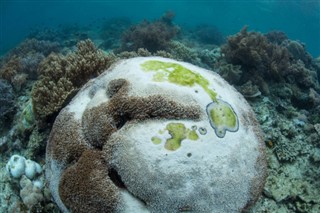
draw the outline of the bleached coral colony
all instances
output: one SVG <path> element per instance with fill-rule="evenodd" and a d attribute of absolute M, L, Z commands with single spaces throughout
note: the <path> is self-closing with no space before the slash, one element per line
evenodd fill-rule
<path fill-rule="evenodd" d="M 266 166 L 262 134 L 253 112 L 241 94 L 216 74 L 190 64 L 158 57 L 138 57 L 117 62 L 98 77 L 89 81 L 59 114 L 52 129 L 46 151 L 46 176 L 55 201 L 63 212 L 177 212 L 181 211 L 196 212 L 234 212 L 243 210 L 256 201 L 263 187 L 266 176 Z"/>

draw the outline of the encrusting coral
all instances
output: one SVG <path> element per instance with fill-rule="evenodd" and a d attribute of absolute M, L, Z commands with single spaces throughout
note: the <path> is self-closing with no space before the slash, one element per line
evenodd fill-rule
<path fill-rule="evenodd" d="M 111 59 L 105 56 L 103 52 L 97 49 L 91 40 L 86 40 L 78 43 L 76 51 L 65 56 L 58 54 L 51 54 L 41 63 L 38 71 L 40 75 L 40 79 L 35 84 L 32 91 L 32 102 L 36 119 L 39 121 L 44 121 L 58 112 L 63 106 L 66 100 L 72 96 L 75 91 L 90 79 L 96 76 L 104 70 L 109 67 Z"/>

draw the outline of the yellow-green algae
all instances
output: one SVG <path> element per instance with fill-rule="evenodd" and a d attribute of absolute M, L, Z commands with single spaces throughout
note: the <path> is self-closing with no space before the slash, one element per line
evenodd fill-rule
<path fill-rule="evenodd" d="M 207 107 L 207 114 L 208 114 L 211 126 L 214 128 L 215 132 L 218 137 L 223 138 L 225 135 L 227 130 L 233 132 L 237 131 L 238 129 L 238 121 L 237 116 L 230 105 L 227 103 L 221 100 L 217 101 L 219 102 L 214 102 L 210 103 Z"/>
<path fill-rule="evenodd" d="M 160 144 L 161 144 L 162 141 L 161 138 L 160 138 L 156 136 L 155 136 L 151 138 L 152 142 L 157 145 Z"/>
<path fill-rule="evenodd" d="M 194 141 L 199 139 L 199 137 L 195 130 L 190 129 L 185 127 L 186 126 L 182 123 L 169 123 L 168 125 L 167 123 L 165 130 L 167 130 L 169 133 L 171 137 L 172 138 L 167 139 L 164 147 L 168 150 L 173 151 L 177 150 L 181 146 L 181 142 L 186 139 L 192 140 Z M 155 144 L 160 144 L 162 139 L 156 136 L 151 137 L 151 141 Z M 164 133 L 164 131 L 158 131 L 160 132 Z"/>
<path fill-rule="evenodd" d="M 192 71 L 177 63 L 159 61 L 157 60 L 150 60 L 141 64 L 142 69 L 147 72 L 156 72 L 153 77 L 153 80 L 159 82 L 167 81 L 171 83 L 177 84 L 183 86 L 187 86 L 191 87 L 197 84 L 203 88 L 204 90 L 210 97 L 214 101 L 218 100 L 216 99 L 217 93 L 213 90 L 209 88 L 209 81 L 199 74 Z"/>
<path fill-rule="evenodd" d="M 179 85 L 192 87 L 196 85 L 196 84 L 202 87 L 207 94 L 209 95 L 213 102 L 207 105 L 207 112 L 211 125 L 214 129 L 217 136 L 221 138 L 225 137 L 226 131 L 234 132 L 238 130 L 238 121 L 237 116 L 229 104 L 221 100 L 216 99 L 217 93 L 213 90 L 209 88 L 209 81 L 199 74 L 192 71 L 177 63 L 169 62 L 165 62 L 157 60 L 149 60 L 141 64 L 142 69 L 147 72 L 156 72 L 153 76 L 153 81 L 160 82 L 167 81 Z M 175 150 L 179 148 L 182 140 L 178 138 L 174 139 L 174 138 L 167 140 L 166 144 L 166 148 L 170 150 Z M 194 137 L 194 138 L 198 139 L 198 134 L 197 137 L 191 135 L 190 138 Z M 178 129 L 183 127 L 177 127 Z"/>
<path fill-rule="evenodd" d="M 182 140 L 186 139 L 186 128 L 184 124 L 180 123 L 169 123 L 166 127 L 166 128 L 171 136 L 171 138 L 166 140 L 165 147 L 168 150 L 174 151 L 178 149 L 181 145 Z"/>

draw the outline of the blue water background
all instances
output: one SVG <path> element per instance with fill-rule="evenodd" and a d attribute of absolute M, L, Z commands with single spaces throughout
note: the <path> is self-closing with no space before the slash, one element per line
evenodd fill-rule
<path fill-rule="evenodd" d="M 22 1 L 11 0 L 11 1 L 0 0 L 1 4 L 0 13 L 0 55 L 17 45 L 18 42 L 22 41 L 31 29 L 42 27 L 54 28 L 62 24 L 70 24 L 87 25 L 101 21 L 103 18 L 122 17 L 128 17 L 134 22 L 138 22 L 144 19 L 152 20 L 158 18 L 165 12 L 169 10 L 175 12 L 176 16 L 174 22 L 179 25 L 186 26 L 195 26 L 199 24 L 208 24 L 217 26 L 224 35 L 228 35 L 236 33 L 245 25 L 249 25 L 249 30 L 259 31 L 264 33 L 269 31 L 276 30 L 282 31 L 286 33 L 290 39 L 298 40 L 306 44 L 307 50 L 315 57 L 320 56 L 320 0 L 312 1 L 301 0 L 299 1 L 292 1 L 288 0 L 284 1 L 216 1 L 185 1 L 180 0 L 170 1 L 128 1 L 122 0 L 110 1 Z"/>

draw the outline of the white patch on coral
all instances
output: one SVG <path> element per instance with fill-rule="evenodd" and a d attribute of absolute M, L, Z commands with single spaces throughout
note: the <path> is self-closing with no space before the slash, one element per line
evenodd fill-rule
<path fill-rule="evenodd" d="M 146 208 L 152 212 L 172 212 L 183 211 L 206 212 L 236 212 L 240 210 L 253 198 L 251 194 L 255 187 L 260 187 L 259 180 L 263 183 L 264 174 L 257 173 L 265 170 L 256 167 L 258 159 L 262 159 L 262 167 L 264 167 L 262 154 L 263 145 L 259 128 L 252 125 L 255 124 L 252 110 L 243 97 L 231 86 L 217 74 L 190 64 L 159 57 L 141 57 L 120 61 L 109 70 L 87 84 L 79 92 L 65 110 L 75 113 L 75 119 L 81 120 L 83 112 L 87 109 L 109 101 L 106 92 L 107 85 L 113 80 L 124 79 L 129 82 L 128 97 L 146 97 L 154 95 L 158 95 L 184 106 L 197 106 L 202 112 L 199 120 L 168 120 L 158 119 L 125 123 L 123 127 L 111 135 L 110 140 L 111 149 L 104 147 L 105 150 L 113 150 L 110 163 L 120 176 L 127 188 L 128 192 L 119 190 L 122 196 L 124 212 L 143 212 Z M 213 101 L 204 87 L 197 84 L 193 86 L 185 86 L 165 81 L 153 81 L 154 72 L 143 71 L 140 65 L 149 60 L 158 60 L 164 62 L 177 63 L 208 80 L 209 84 L 207 88 L 217 93 L 217 98 L 227 102 L 233 109 L 239 120 L 239 129 L 235 132 L 227 132 L 225 136 L 221 138 L 217 137 L 206 113 L 206 106 Z M 198 139 L 194 140 L 186 138 L 181 141 L 181 146 L 173 152 L 165 147 L 166 140 L 173 136 L 165 129 L 168 123 L 183 123 L 188 130 L 197 125 Z M 58 187 L 61 175 L 63 171 L 58 159 L 51 160 L 51 156 L 47 156 L 48 167 L 47 174 L 52 192 L 54 198 L 61 210 L 67 213 L 67 210 L 59 196 Z M 153 136 L 159 137 L 163 141 L 159 144 L 154 144 L 151 139 Z M 199 133 L 199 128 L 206 128 L 206 134 Z M 147 202 L 147 206 L 141 203 L 136 197 Z M 170 67 L 168 71 L 174 71 Z"/>

